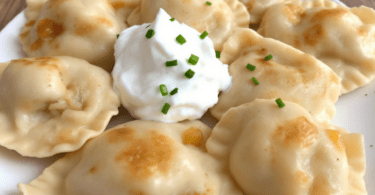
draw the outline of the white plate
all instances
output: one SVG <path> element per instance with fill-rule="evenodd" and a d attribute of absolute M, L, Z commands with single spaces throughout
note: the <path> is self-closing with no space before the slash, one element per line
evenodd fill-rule
<path fill-rule="evenodd" d="M 337 113 L 332 122 L 333 124 L 344 128 L 352 132 L 358 132 L 364 134 L 365 138 L 365 143 L 367 170 L 365 178 L 367 190 L 369 195 L 375 195 L 375 80 L 368 85 L 345 95 L 341 96 L 336 104 Z M 13 195 L 20 194 L 17 188 L 17 183 L 28 183 L 39 176 L 45 168 L 63 155 L 57 155 L 53 157 L 40 159 L 34 158 L 22 157 L 17 153 L 0 146 L 0 195 Z M 14 59 L 25 57 L 18 39 L 22 26 L 27 22 L 23 11 L 18 16 L 9 23 L 0 33 L 0 63 Z M 129 115 L 123 107 L 120 111 L 121 116 L 118 116 L 112 119 L 109 126 L 113 126 L 133 119 Z M 204 122 L 212 127 L 215 122 L 206 116 Z M 374 148 L 369 146 L 374 144 Z"/>

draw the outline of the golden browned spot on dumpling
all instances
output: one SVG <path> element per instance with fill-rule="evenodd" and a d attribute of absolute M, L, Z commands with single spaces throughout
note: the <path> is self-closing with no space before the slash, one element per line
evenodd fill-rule
<path fill-rule="evenodd" d="M 22 38 L 24 38 L 29 34 L 30 30 L 28 30 L 20 34 L 20 38 L 24 39 Z"/>
<path fill-rule="evenodd" d="M 35 23 L 35 21 L 33 20 L 28 21 L 25 25 L 27 27 L 33 26 Z"/>
<path fill-rule="evenodd" d="M 266 48 L 262 48 L 258 50 L 257 49 L 257 54 L 261 56 L 265 56 L 269 53 L 267 53 L 267 49 Z"/>
<path fill-rule="evenodd" d="M 57 143 L 68 143 L 72 144 L 77 143 L 76 137 L 73 136 L 73 130 L 71 129 L 63 129 L 59 131 L 58 130 L 56 137 L 56 139 L 55 137 Z"/>
<path fill-rule="evenodd" d="M 142 191 L 131 191 L 130 190 L 129 195 L 147 195 Z"/>
<path fill-rule="evenodd" d="M 306 44 L 310 46 L 314 46 L 324 37 L 325 33 L 325 32 L 321 24 L 316 24 L 316 25 L 308 29 L 303 33 L 304 39 Z"/>
<path fill-rule="evenodd" d="M 254 0 L 250 0 L 247 4 L 246 6 L 248 11 L 251 11 L 256 3 L 256 1 Z"/>
<path fill-rule="evenodd" d="M 89 22 L 83 21 L 75 21 L 75 34 L 80 36 L 88 34 L 94 31 L 96 27 L 97 26 L 95 26 Z"/>
<path fill-rule="evenodd" d="M 111 21 L 104 17 L 97 17 L 95 20 L 96 23 L 102 25 L 104 25 L 108 27 L 112 27 L 113 25 L 113 23 Z"/>
<path fill-rule="evenodd" d="M 97 172 L 98 170 L 97 166 L 94 166 L 89 169 L 89 173 L 93 174 Z"/>
<path fill-rule="evenodd" d="M 122 128 L 106 132 L 106 134 L 105 134 L 108 139 L 109 143 L 116 143 L 120 142 L 129 141 L 133 139 L 134 139 L 135 131 L 135 130 L 129 127 L 124 127 Z"/>
<path fill-rule="evenodd" d="M 49 3 L 49 4 L 48 8 L 51 9 L 53 7 L 58 8 L 60 5 L 61 4 L 67 1 L 71 1 L 69 0 L 50 0 Z"/>
<path fill-rule="evenodd" d="M 186 130 L 182 133 L 182 140 L 184 144 L 194 145 L 195 146 L 200 147 L 204 141 L 204 137 L 203 134 L 200 129 L 195 127 L 192 127 Z"/>
<path fill-rule="evenodd" d="M 303 19 L 306 15 L 306 14 L 304 10 L 301 6 L 293 4 L 287 4 L 283 7 L 282 14 L 294 25 L 298 24 L 300 21 L 302 17 Z"/>
<path fill-rule="evenodd" d="M 278 140 L 282 140 L 283 144 L 286 146 L 298 146 L 304 148 L 311 146 L 318 137 L 319 132 L 318 131 L 317 127 L 309 121 L 308 120 L 305 116 L 303 116 L 287 121 L 283 124 L 278 126 L 276 131 L 273 136 L 274 136 L 273 139 Z"/>
<path fill-rule="evenodd" d="M 21 63 L 21 64 L 26 66 L 29 65 L 33 64 L 34 62 L 30 60 L 26 59 L 16 59 L 18 60 L 13 60 L 14 63 Z"/>
<path fill-rule="evenodd" d="M 338 131 L 332 130 L 326 130 L 326 134 L 330 139 L 333 143 L 338 151 L 343 152 L 345 152 L 345 146 L 343 141 L 341 137 L 341 135 Z"/>
<path fill-rule="evenodd" d="M 118 1 L 114 1 L 116 2 L 111 2 L 110 4 L 114 9 L 118 9 L 126 7 L 127 8 L 135 9 L 138 5 L 139 4 L 124 3 L 126 2 Z"/>
<path fill-rule="evenodd" d="M 38 35 L 38 39 L 31 45 L 30 50 L 33 51 L 38 49 L 43 45 L 44 41 L 51 41 L 64 32 L 65 29 L 63 25 L 50 19 L 46 18 L 46 19 L 41 20 L 38 22 L 36 30 Z"/>
<path fill-rule="evenodd" d="M 296 171 L 294 175 L 295 183 L 298 185 L 305 185 L 310 182 L 311 178 L 310 177 L 307 173 L 300 170 L 299 170 L 297 171 Z"/>
<path fill-rule="evenodd" d="M 321 22 L 327 18 L 338 19 L 345 15 L 345 14 L 349 14 L 349 12 L 343 9 L 337 8 L 333 9 L 324 9 L 320 11 L 315 13 L 312 17 L 310 21 L 313 22 Z"/>
<path fill-rule="evenodd" d="M 141 139 L 137 139 L 131 142 L 129 147 L 127 147 L 121 152 L 116 156 L 115 161 L 118 163 L 127 163 L 123 166 L 126 168 L 126 172 L 129 172 L 133 178 L 138 179 L 146 179 L 153 175 L 154 173 L 158 172 L 162 174 L 167 174 L 169 171 L 171 166 L 172 160 L 175 154 L 173 140 L 166 136 L 160 134 L 155 131 L 150 131 Z"/>
<path fill-rule="evenodd" d="M 324 176 L 316 176 L 311 187 L 310 186 L 309 193 L 307 194 L 316 195 L 328 195 L 332 194 L 330 188 L 329 184 L 327 180 Z"/>

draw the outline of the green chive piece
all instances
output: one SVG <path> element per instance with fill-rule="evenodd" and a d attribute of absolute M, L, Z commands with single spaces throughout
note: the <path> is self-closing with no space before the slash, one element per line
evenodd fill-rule
<path fill-rule="evenodd" d="M 168 91 L 166 85 L 162 84 L 158 87 L 160 88 L 160 93 L 161 91 L 162 96 L 164 96 L 168 95 Z"/>
<path fill-rule="evenodd" d="M 150 39 L 155 33 L 156 32 L 152 29 L 149 29 L 146 34 L 146 38 Z"/>
<path fill-rule="evenodd" d="M 215 51 L 216 55 L 216 58 L 220 58 L 221 54 L 220 55 L 220 51 Z"/>
<path fill-rule="evenodd" d="M 256 67 L 257 66 L 250 65 L 252 64 L 247 64 L 246 68 L 251 71 L 254 71 Z"/>
<path fill-rule="evenodd" d="M 177 60 L 171 60 L 173 61 L 168 61 L 164 64 L 168 67 L 175 66 L 179 65 L 178 64 Z"/>
<path fill-rule="evenodd" d="M 186 40 L 181 34 L 176 37 L 176 41 L 182 45 L 186 42 Z"/>
<path fill-rule="evenodd" d="M 206 32 L 205 30 L 200 36 L 201 39 L 204 39 L 208 34 L 207 30 Z"/>
<path fill-rule="evenodd" d="M 161 112 L 164 114 L 167 114 L 169 109 L 170 109 L 171 105 L 167 103 L 165 103 L 163 107 Z"/>
<path fill-rule="evenodd" d="M 190 70 L 186 71 L 184 75 L 188 78 L 190 79 L 194 76 L 195 72 L 193 70 L 189 69 Z"/>
<path fill-rule="evenodd" d="M 117 34 L 117 38 L 119 38 L 120 34 Z"/>
<path fill-rule="evenodd" d="M 273 57 L 271 54 L 265 57 L 266 62 L 267 61 L 272 59 Z"/>
<path fill-rule="evenodd" d="M 178 94 L 178 88 L 174 88 L 176 89 L 173 89 L 170 93 L 171 96 L 176 94 L 177 92 Z"/>
<path fill-rule="evenodd" d="M 212 5 L 212 3 L 208 1 L 205 3 L 210 6 Z"/>
<path fill-rule="evenodd" d="M 147 28 L 151 25 L 149 25 L 145 28 Z"/>
<path fill-rule="evenodd" d="M 366 97 L 368 94 L 365 94 Z"/>
<path fill-rule="evenodd" d="M 259 85 L 259 83 L 255 77 L 252 77 L 252 79 L 255 85 Z"/>
<path fill-rule="evenodd" d="M 175 18 L 171 18 L 170 21 L 173 21 L 171 22 L 175 21 Z"/>
<path fill-rule="evenodd" d="M 281 108 L 285 106 L 285 105 L 281 99 L 279 98 L 275 100 L 278 105 L 279 108 Z"/>
<path fill-rule="evenodd" d="M 195 54 L 191 54 L 190 59 L 189 57 L 188 62 L 192 65 L 196 65 L 199 59 L 199 57 L 194 55 Z"/>

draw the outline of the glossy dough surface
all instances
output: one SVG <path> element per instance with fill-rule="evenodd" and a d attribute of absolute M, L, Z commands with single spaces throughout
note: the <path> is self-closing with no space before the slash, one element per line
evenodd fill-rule
<path fill-rule="evenodd" d="M 109 73 L 100 68 L 90 64 L 83 60 L 70 57 L 42 57 L 38 58 L 28 58 L 11 61 L 0 76 L 0 145 L 15 150 L 23 156 L 46 157 L 59 153 L 77 150 L 89 139 L 102 133 L 112 116 L 117 114 L 120 101 L 112 86 L 112 80 Z"/>
<path fill-rule="evenodd" d="M 273 38 L 279 40 L 316 57 L 332 68 L 341 79 L 341 94 L 346 93 L 369 83 L 375 76 L 375 10 L 363 6 L 352 8 L 348 8 L 327 0 L 304 1 L 302 4 L 294 3 L 279 4 L 269 8 L 264 17 L 257 32 L 263 36 Z"/>
<path fill-rule="evenodd" d="M 245 6 L 237 0 L 211 0 L 212 5 L 207 5 L 206 1 L 198 0 L 192 0 L 188 1 L 182 0 L 141 0 L 141 4 L 131 14 L 128 19 L 128 24 L 133 25 L 153 22 L 160 8 L 163 8 L 170 16 L 182 23 L 184 23 L 202 33 L 207 30 L 209 36 L 212 40 L 214 44 L 215 50 L 221 50 L 224 43 L 231 34 L 239 27 L 246 28 L 248 27 L 250 18 Z"/>
<path fill-rule="evenodd" d="M 356 133 L 349 133 L 342 129 L 335 130 L 319 123 L 304 109 L 297 104 L 284 101 L 285 107 L 279 109 L 274 100 L 264 100 L 258 99 L 250 103 L 234 108 L 225 113 L 220 121 L 214 128 L 211 136 L 206 143 L 208 152 L 219 159 L 226 161 L 232 175 L 246 194 L 308 195 L 327 194 L 347 195 L 352 194 L 367 194 L 363 177 L 365 172 L 365 162 L 364 139 L 363 135 Z"/>
<path fill-rule="evenodd" d="M 111 3 L 106 0 L 55 0 L 45 1 L 29 0 L 26 14 L 28 21 L 23 28 L 20 38 L 24 50 L 29 57 L 52 56 L 70 56 L 84 59 L 110 72 L 114 64 L 113 47 L 117 39 L 117 35 L 127 26 L 119 16 L 129 15 L 130 12 L 120 1 Z M 117 6 L 117 10 L 122 9 L 122 11 L 115 12 L 115 8 L 111 5 Z"/>
<path fill-rule="evenodd" d="M 281 42 L 271 39 L 262 37 L 252 30 L 248 29 L 244 29 L 238 31 L 228 39 L 224 46 L 220 60 L 224 63 L 229 65 L 229 72 L 232 77 L 232 87 L 226 92 L 221 93 L 218 103 L 214 107 L 210 109 L 211 114 L 219 119 L 229 109 L 254 100 L 257 98 L 266 99 L 275 99 L 280 98 L 286 101 L 291 101 L 299 104 L 309 111 L 318 121 L 329 123 L 335 113 L 335 109 L 334 104 L 338 98 L 340 90 L 340 80 L 334 72 L 323 63 L 312 56 L 304 53 Z M 257 67 L 252 72 L 246 68 L 247 64 L 251 64 Z M 260 84 L 256 86 L 252 79 L 254 76 Z M 273 58 L 267 61 L 265 57 L 272 54 Z"/>
<path fill-rule="evenodd" d="M 19 189 L 26 195 L 89 195 L 93 194 L 100 195 L 121 195 L 125 194 L 170 195 L 178 194 L 195 195 L 201 194 L 230 195 L 238 195 L 242 194 L 234 185 L 228 174 L 223 171 L 221 163 L 210 156 L 205 151 L 205 143 L 212 130 L 200 121 L 188 121 L 180 123 L 166 123 L 151 121 L 133 121 L 115 127 L 106 131 L 98 137 L 91 140 L 80 150 L 69 154 L 57 161 L 45 170 L 42 175 L 29 184 L 20 184 Z"/>

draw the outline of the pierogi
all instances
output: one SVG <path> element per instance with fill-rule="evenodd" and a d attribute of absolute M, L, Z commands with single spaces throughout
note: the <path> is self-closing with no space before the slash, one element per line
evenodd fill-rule
<path fill-rule="evenodd" d="M 274 100 L 265 100 L 257 99 L 250 103 L 233 108 L 226 112 L 216 126 L 206 144 L 208 152 L 220 160 L 225 161 L 233 177 L 246 194 L 307 195 L 317 195 L 328 194 L 347 195 L 351 194 L 362 195 L 367 194 L 363 177 L 366 169 L 365 162 L 364 139 L 363 135 L 356 133 L 349 133 L 341 128 L 336 129 L 319 123 L 302 107 L 292 102 L 285 101 L 285 107 L 279 108 Z"/>
<path fill-rule="evenodd" d="M 222 92 L 217 103 L 210 111 L 215 118 L 220 119 L 223 114 L 232 107 L 251 102 L 257 98 L 264 99 L 275 99 L 280 98 L 287 101 L 291 101 L 299 104 L 306 109 L 320 122 L 330 123 L 335 113 L 335 108 L 334 104 L 338 99 L 340 91 L 340 80 L 334 72 L 326 65 L 312 56 L 304 53 L 290 46 L 276 40 L 262 37 L 254 31 L 250 29 L 243 29 L 238 31 L 228 39 L 224 46 L 220 60 L 224 63 L 229 65 L 229 72 L 232 77 L 232 86 L 227 92 Z M 255 65 L 255 70 L 253 71 L 247 69 L 247 64 Z M 264 58 L 271 54 L 273 58 L 268 61 Z M 254 78 L 260 83 L 257 86 L 251 79 Z"/>
<path fill-rule="evenodd" d="M 231 34 L 238 28 L 248 28 L 250 17 L 244 5 L 237 0 L 210 0 L 211 5 L 207 5 L 206 1 L 198 0 L 182 1 L 184 0 L 141 0 L 140 4 L 130 15 L 127 21 L 130 26 L 135 25 L 139 25 L 143 23 L 150 23 L 154 21 L 158 12 L 159 12 L 160 8 L 164 9 L 170 16 L 183 23 L 197 30 L 199 33 L 208 32 L 208 37 L 211 38 L 214 44 L 215 50 L 221 50 L 224 43 Z"/>
<path fill-rule="evenodd" d="M 80 150 L 69 154 L 57 161 L 45 170 L 42 175 L 29 184 L 19 184 L 19 189 L 26 195 L 113 195 L 133 194 L 164 195 L 184 194 L 189 195 L 205 194 L 226 195 L 243 195 L 235 186 L 227 171 L 223 169 L 222 163 L 207 154 L 204 145 L 212 130 L 200 121 L 188 121 L 180 123 L 166 123 L 151 121 L 131 121 L 108 130 L 96 138 L 92 139 Z"/>
<path fill-rule="evenodd" d="M 29 0 L 26 14 L 28 21 L 23 28 L 20 37 L 23 49 L 29 57 L 54 56 L 70 56 L 84 59 L 95 65 L 99 66 L 108 71 L 112 70 L 114 63 L 114 50 L 113 46 L 117 39 L 117 35 L 127 26 L 119 16 L 124 15 L 129 15 L 130 11 L 125 7 L 121 7 L 121 3 L 117 4 L 108 2 L 107 0 L 53 0 L 45 1 Z M 115 10 L 112 6 L 112 4 L 123 10 L 116 15 Z"/>
<path fill-rule="evenodd" d="M 273 38 L 279 40 L 314 56 L 332 68 L 335 73 L 341 78 L 341 94 L 347 93 L 357 88 L 365 85 L 375 78 L 375 11 L 370 8 L 362 6 L 360 7 L 348 8 L 331 1 L 325 0 L 314 0 L 301 3 L 288 3 L 280 4 L 270 7 L 264 16 L 258 31 L 262 36 Z"/>
<path fill-rule="evenodd" d="M 74 151 L 78 149 L 89 139 L 102 133 L 112 116 L 118 114 L 118 108 L 120 104 L 119 98 L 112 87 L 112 80 L 110 74 L 98 67 L 90 64 L 87 61 L 70 57 L 39 57 L 14 60 L 9 63 L 0 65 L 6 67 L 0 75 L 0 145 L 16 151 L 24 156 L 39 157 L 47 157 L 58 153 Z"/>

